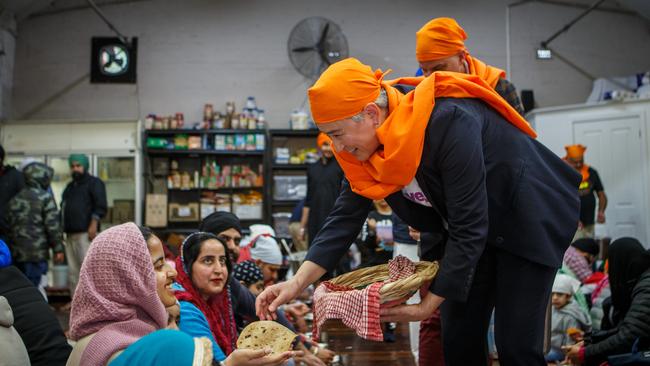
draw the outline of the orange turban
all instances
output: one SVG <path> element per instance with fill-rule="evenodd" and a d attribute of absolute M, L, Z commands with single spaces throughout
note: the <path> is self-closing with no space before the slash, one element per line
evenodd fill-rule
<path fill-rule="evenodd" d="M 535 132 L 521 116 L 482 79 L 474 75 L 451 72 L 437 72 L 426 78 L 405 78 L 392 81 L 383 81 L 384 74 L 378 70 L 373 72 L 370 67 L 362 64 L 357 59 L 346 59 L 329 67 L 309 91 L 309 96 L 314 120 L 321 124 L 350 117 L 360 112 L 367 103 L 374 101 L 382 88 L 386 91 L 389 106 L 388 115 L 381 125 L 376 129 L 376 135 L 382 147 L 370 156 L 367 161 L 358 161 L 350 152 L 333 150 L 336 158 L 344 172 L 354 192 L 371 199 L 381 199 L 401 189 L 413 180 L 421 159 L 424 143 L 425 131 L 435 104 L 435 97 L 470 98 L 479 98 L 493 108 L 517 128 L 532 137 L 536 136 Z M 391 85 L 399 83 L 415 86 L 414 90 L 404 95 Z"/>
<path fill-rule="evenodd" d="M 367 104 L 376 100 L 380 93 L 380 84 L 385 74 L 378 70 L 373 72 L 370 67 L 353 58 L 347 58 L 332 65 L 325 71 L 313 86 L 309 88 L 308 93 L 313 120 L 317 123 L 328 123 L 351 117 L 359 113 Z"/>
<path fill-rule="evenodd" d="M 457 54 L 461 51 L 465 50 L 464 40 L 468 38 L 462 27 L 452 18 L 435 18 L 424 25 L 416 34 L 416 57 L 419 62 L 431 61 L 450 57 Z"/>
<path fill-rule="evenodd" d="M 424 62 L 437 60 L 453 56 L 464 50 L 465 46 L 463 41 L 467 39 L 466 33 L 454 19 L 450 18 L 437 18 L 430 21 L 421 28 L 416 34 L 416 57 L 419 62 Z M 488 65 L 466 53 L 465 58 L 469 68 L 468 73 L 479 76 L 494 88 L 499 80 L 506 77 L 505 71 L 495 67 Z"/>
<path fill-rule="evenodd" d="M 587 147 L 580 144 L 577 144 L 573 145 L 569 145 L 565 146 L 565 149 L 567 154 L 566 158 L 578 159 L 583 158 L 586 148 Z"/>
<path fill-rule="evenodd" d="M 331 138 L 324 133 L 323 134 L 322 132 L 318 134 L 317 139 L 317 145 L 320 149 L 323 145 L 323 144 L 327 143 L 331 146 L 332 145 L 332 141 Z"/>

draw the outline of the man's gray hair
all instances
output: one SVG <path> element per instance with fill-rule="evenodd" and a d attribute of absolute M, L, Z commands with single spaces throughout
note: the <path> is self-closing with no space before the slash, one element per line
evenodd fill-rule
<path fill-rule="evenodd" d="M 380 88 L 380 93 L 379 95 L 374 102 L 376 105 L 382 109 L 387 109 L 388 107 L 388 99 L 387 94 L 384 88 Z M 351 117 L 352 120 L 356 122 L 361 122 L 363 119 L 363 111 Z"/>

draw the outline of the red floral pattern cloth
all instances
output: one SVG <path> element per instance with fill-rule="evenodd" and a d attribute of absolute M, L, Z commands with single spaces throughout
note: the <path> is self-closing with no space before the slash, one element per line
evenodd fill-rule
<path fill-rule="evenodd" d="M 328 319 L 341 319 L 344 324 L 355 331 L 361 338 L 377 341 L 383 341 L 383 334 L 381 328 L 379 313 L 381 302 L 379 291 L 383 285 L 392 282 L 411 276 L 415 271 L 415 264 L 403 256 L 398 256 L 389 262 L 389 280 L 382 282 L 377 282 L 361 290 L 345 286 L 338 286 L 328 281 L 322 283 L 316 290 L 314 294 L 314 311 L 313 340 L 319 340 L 320 328 Z"/>

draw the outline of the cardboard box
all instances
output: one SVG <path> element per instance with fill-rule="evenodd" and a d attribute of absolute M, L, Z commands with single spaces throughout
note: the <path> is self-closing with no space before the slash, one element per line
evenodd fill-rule
<path fill-rule="evenodd" d="M 135 218 L 135 204 L 134 200 L 121 200 L 117 199 L 113 201 L 112 218 L 112 222 L 115 224 L 120 224 L 128 222 L 133 222 Z"/>
<path fill-rule="evenodd" d="M 111 178 L 122 179 L 130 179 L 134 178 L 134 159 L 117 159 L 111 166 L 110 172 Z"/>
<path fill-rule="evenodd" d="M 145 220 L 145 225 L 152 228 L 159 227 L 167 227 L 167 194 L 147 194 L 146 197 Z"/>
<path fill-rule="evenodd" d="M 273 198 L 277 200 L 299 200 L 306 197 L 307 189 L 307 176 L 274 176 L 274 185 Z"/>
<path fill-rule="evenodd" d="M 180 203 L 169 203 L 168 208 L 168 222 L 198 222 L 200 219 L 200 214 L 199 203 L 178 204 Z"/>
<path fill-rule="evenodd" d="M 233 206 L 234 214 L 239 218 L 244 220 L 247 219 L 262 219 L 262 204 L 260 203 L 258 204 L 234 204 Z"/>
<path fill-rule="evenodd" d="M 166 157 L 159 157 L 155 158 L 152 158 L 152 171 L 153 175 L 160 176 L 164 176 L 166 177 L 169 173 L 169 159 Z"/>
<path fill-rule="evenodd" d="M 211 214 L 216 211 L 217 205 L 213 202 L 205 202 L 201 201 L 200 206 L 201 220 L 205 219 L 205 218 Z"/>

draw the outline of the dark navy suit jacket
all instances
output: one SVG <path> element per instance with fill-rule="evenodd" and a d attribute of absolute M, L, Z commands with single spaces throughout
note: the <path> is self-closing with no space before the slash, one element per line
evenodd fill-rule
<path fill-rule="evenodd" d="M 429 240 L 422 240 L 422 260 L 438 259 L 434 254 L 443 252 L 440 269 L 430 289 L 433 293 L 452 300 L 465 301 L 472 283 L 475 267 L 486 246 L 492 245 L 533 262 L 552 267 L 559 267 L 577 227 L 579 212 L 578 186 L 582 178 L 577 172 L 539 142 L 524 134 L 479 99 L 437 98 L 426 132 L 421 162 L 416 174 L 416 179 L 425 195 L 435 208 L 423 206 L 406 199 L 400 190 L 385 198 L 396 214 L 411 226 L 425 233 L 424 237 L 440 237 L 439 243 Z M 306 259 L 330 270 L 334 268 L 358 233 L 371 207 L 371 200 L 352 192 L 348 182 L 344 181 L 340 195 L 323 227 L 313 241 Z"/>

